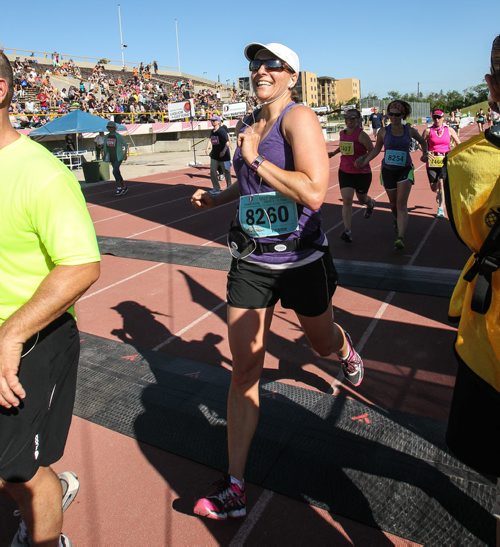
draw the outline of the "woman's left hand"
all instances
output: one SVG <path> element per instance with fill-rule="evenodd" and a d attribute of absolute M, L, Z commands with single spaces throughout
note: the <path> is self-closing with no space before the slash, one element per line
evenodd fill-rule
<path fill-rule="evenodd" d="M 251 164 L 259 154 L 258 151 L 258 147 L 261 139 L 260 135 L 254 132 L 247 131 L 238 135 L 238 145 L 240 148 L 241 154 L 243 158 L 247 164 Z"/>

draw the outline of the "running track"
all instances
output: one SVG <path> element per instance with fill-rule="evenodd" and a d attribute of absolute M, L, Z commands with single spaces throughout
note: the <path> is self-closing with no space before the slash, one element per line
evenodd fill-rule
<path fill-rule="evenodd" d="M 218 523 L 200 520 L 190 514 L 193 497 L 219 475 L 216 471 L 75 417 L 66 454 L 57 469 L 74 468 L 82 480 L 81 494 L 65 518 L 65 530 L 76 545 L 302 545 L 306 544 L 408 545 L 412 542 L 393 536 L 249 484 L 249 515 L 245 521 Z M 326 393 L 343 394 L 383 410 L 397 410 L 446 422 L 456 367 L 451 351 L 455 331 L 447 322 L 447 300 L 441 297 L 339 286 L 334 298 L 336 320 L 349 330 L 365 362 L 366 378 L 357 391 L 342 383 L 337 362 L 319 358 L 309 350 L 292 312 L 276 307 L 264 375 L 267 379 Z M 232 368 L 225 327 L 225 272 L 217 269 L 181 266 L 176 263 L 103 256 L 101 278 L 78 303 L 79 326 L 82 332 L 200 362 L 228 371 Z M 87 188 L 85 194 L 98 236 L 224 249 L 227 228 L 235 210 L 233 204 L 206 211 L 195 211 L 188 201 L 196 187 L 211 187 L 208 169 L 189 168 L 130 181 L 130 193 L 117 200 L 106 184 Z M 353 225 L 354 244 L 348 245 L 339 239 L 342 228 L 338 172 L 339 156 L 330 160 L 330 183 L 323 211 L 324 225 L 336 259 L 443 269 L 460 269 L 468 254 L 451 232 L 447 219 L 436 219 L 434 195 L 429 189 L 424 167 L 415 153 L 416 182 L 409 199 L 410 219 L 404 253 L 396 253 L 392 246 L 394 238 L 391 216 L 384 190 L 378 183 L 382 153 L 371 163 L 374 175 L 370 193 L 378 203 L 371 220 L 363 219 L 364 208 L 354 206 Z M 0 497 L 0 546 L 5 544 L 15 528 L 15 520 L 10 517 L 11 504 Z M 476 133 L 474 125 L 461 131 L 462 141 Z"/>

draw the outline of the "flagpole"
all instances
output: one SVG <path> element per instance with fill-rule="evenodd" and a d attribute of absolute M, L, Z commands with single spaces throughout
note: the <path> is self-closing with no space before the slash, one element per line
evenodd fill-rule
<path fill-rule="evenodd" d="M 122 30 L 121 13 L 121 7 L 119 3 L 118 6 L 118 15 L 119 25 L 120 41 L 120 45 L 122 61 L 122 68 L 126 67 L 125 66 L 124 55 L 124 47 Z"/>
<path fill-rule="evenodd" d="M 181 72 L 180 61 L 179 43 L 178 36 L 178 22 L 176 18 L 175 20 L 176 40 L 177 56 L 178 68 L 179 76 Z"/>

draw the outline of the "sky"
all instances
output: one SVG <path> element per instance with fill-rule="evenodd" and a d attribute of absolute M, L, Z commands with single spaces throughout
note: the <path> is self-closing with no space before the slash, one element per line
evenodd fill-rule
<path fill-rule="evenodd" d="M 359 0 L 353 4 L 322 0 L 308 2 L 248 0 L 228 2 L 192 1 L 175 3 L 162 0 L 123 0 L 119 3 L 107 0 L 87 0 L 83 3 L 53 0 L 43 3 L 25 0 L 21 8 L 16 3 L 5 0 L 0 21 L 0 46 L 7 50 L 54 51 L 74 57 L 107 58 L 121 66 L 123 52 L 126 66 L 131 67 L 141 61 L 146 63 L 156 60 L 161 67 L 228 83 L 248 74 L 248 64 L 243 55 L 244 46 L 251 42 L 281 42 L 295 50 L 300 58 L 302 69 L 324 76 L 361 79 L 361 96 L 375 93 L 381 98 L 394 89 L 402 93 L 462 90 L 482 83 L 489 68 L 489 53 L 493 39 L 500 31 L 500 0 L 478 0 L 463 7 L 455 0 L 408 2 L 388 0 Z M 30 53 L 18 52 L 21 57 Z"/>

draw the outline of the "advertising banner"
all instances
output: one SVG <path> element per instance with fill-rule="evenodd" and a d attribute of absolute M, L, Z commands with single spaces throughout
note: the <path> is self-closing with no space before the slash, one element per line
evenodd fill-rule
<path fill-rule="evenodd" d="M 171 103 L 168 104 L 168 116 L 170 121 L 179 120 L 195 116 L 194 99 L 189 99 L 181 102 Z"/>

